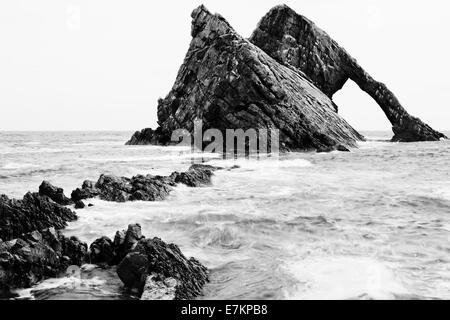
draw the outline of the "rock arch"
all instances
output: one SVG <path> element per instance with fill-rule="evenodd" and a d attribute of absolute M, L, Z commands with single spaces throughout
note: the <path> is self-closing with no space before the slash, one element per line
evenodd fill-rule
<path fill-rule="evenodd" d="M 349 79 L 353 80 L 360 88 L 372 97 L 381 108 L 392 125 L 394 134 L 393 141 L 409 142 L 416 141 L 438 141 L 446 136 L 436 131 L 419 119 L 410 115 L 403 107 L 393 93 L 388 89 L 386 85 L 373 79 L 357 62 L 326 33 L 315 25 L 312 21 L 298 14 L 287 6 L 283 5 L 272 8 L 262 19 L 250 39 L 252 43 L 259 47 L 274 59 L 282 63 L 296 68 L 306 75 L 320 89 L 331 99 L 335 93 L 340 90 Z"/>

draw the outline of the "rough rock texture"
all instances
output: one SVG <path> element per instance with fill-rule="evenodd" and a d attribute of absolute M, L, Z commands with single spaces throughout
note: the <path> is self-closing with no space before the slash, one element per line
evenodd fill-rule
<path fill-rule="evenodd" d="M 175 83 L 171 91 L 165 99 L 158 101 L 158 123 L 160 127 L 155 131 L 147 129 L 136 134 L 127 144 L 137 144 L 152 143 L 167 144 L 174 130 L 183 129 L 193 132 L 194 120 L 199 119 L 203 120 L 203 129 L 215 128 L 223 132 L 227 129 L 280 129 L 280 150 L 296 150 L 334 148 L 338 146 L 353 147 L 357 141 L 364 138 L 336 113 L 337 107 L 328 96 L 321 91 L 302 73 L 291 67 L 280 64 L 255 45 L 238 35 L 223 17 L 210 13 L 203 5 L 192 12 L 192 41 L 183 64 L 180 69 Z"/>
<path fill-rule="evenodd" d="M 64 194 L 64 190 L 61 188 L 53 186 L 50 182 L 46 181 L 43 181 L 39 188 L 39 194 L 45 196 L 47 196 L 55 202 L 59 204 L 64 206 L 72 204 L 73 202 L 71 199 L 67 198 Z"/>
<path fill-rule="evenodd" d="M 94 264 L 100 264 L 104 263 L 109 265 L 113 264 L 116 258 L 116 254 L 115 250 L 114 245 L 111 239 L 105 236 L 98 239 L 93 242 L 90 246 L 90 262 Z"/>
<path fill-rule="evenodd" d="M 133 250 L 139 241 L 145 238 L 141 232 L 141 226 L 138 224 L 130 224 L 127 230 L 117 231 L 113 241 L 107 237 L 101 237 L 93 242 L 90 247 L 90 259 L 91 263 L 101 264 L 116 265 L 123 260 L 128 253 Z"/>
<path fill-rule="evenodd" d="M 90 245 L 90 262 L 98 264 L 117 265 L 117 274 L 127 288 L 142 295 L 142 299 L 191 299 L 201 294 L 202 287 L 208 280 L 207 269 L 196 260 L 192 258 L 188 260 L 175 244 L 167 244 L 158 238 L 146 239 L 142 234 L 140 224 L 131 224 L 126 231 L 117 231 L 113 242 L 109 237 L 103 237 L 96 240 Z"/>
<path fill-rule="evenodd" d="M 9 199 L 6 195 L 0 195 L 0 239 L 5 241 L 18 238 L 23 234 L 35 231 L 39 231 L 48 228 L 53 227 L 57 229 L 62 229 L 67 226 L 67 222 L 73 221 L 77 219 L 76 213 L 67 208 L 56 203 L 46 196 L 41 195 L 37 193 L 27 193 L 22 200 Z"/>
<path fill-rule="evenodd" d="M 187 172 L 178 173 L 174 172 L 169 176 L 139 175 L 131 178 L 106 175 L 101 175 L 99 179 L 96 183 L 85 181 L 81 189 L 77 189 L 72 192 L 72 199 L 85 199 L 97 196 L 106 201 L 122 202 L 131 201 L 153 201 L 164 200 L 169 194 L 177 183 L 182 183 L 192 187 L 197 187 L 210 184 L 213 171 L 220 169 L 216 167 L 205 165 L 192 165 Z"/>
<path fill-rule="evenodd" d="M 283 64 L 299 69 L 311 79 L 315 85 L 331 98 L 337 91 L 341 89 L 348 79 L 353 80 L 360 88 L 371 96 L 380 106 L 393 126 L 394 137 L 393 141 L 409 142 L 414 141 L 435 141 L 445 137 L 442 133 L 437 132 L 417 118 L 413 117 L 407 113 L 393 93 L 382 83 L 375 80 L 341 47 L 323 31 L 316 26 L 313 22 L 298 14 L 287 6 L 283 5 L 274 8 L 262 19 L 250 39 L 251 42 L 262 49 L 272 57 Z"/>
<path fill-rule="evenodd" d="M 165 283 L 167 295 L 173 290 L 173 278 L 176 282 L 174 297 L 176 299 L 192 299 L 201 294 L 201 290 L 203 286 L 208 280 L 207 269 L 193 258 L 187 259 L 176 245 L 172 244 L 167 244 L 157 237 L 153 239 L 143 239 L 138 242 L 134 250 L 126 256 L 118 266 L 117 271 L 120 278 L 128 288 L 133 288 L 143 292 L 148 276 L 158 275 L 159 281 Z M 145 296 L 151 296 L 150 291 Z M 171 282 L 171 286 L 166 284 Z"/>
<path fill-rule="evenodd" d="M 216 167 L 205 165 L 195 165 L 195 164 L 190 167 L 188 171 L 180 173 L 176 172 L 172 173 L 171 177 L 175 183 L 181 183 L 186 185 L 189 187 L 199 187 L 203 185 L 211 183 L 211 177 L 213 176 L 213 172 L 220 169 Z"/>
<path fill-rule="evenodd" d="M 99 195 L 99 191 L 95 189 L 95 182 L 88 180 L 87 180 L 83 182 L 81 190 L 79 187 L 76 190 L 72 191 L 71 196 L 72 200 L 75 202 L 86 199 L 93 198 Z"/>
<path fill-rule="evenodd" d="M 84 206 L 86 206 L 84 202 L 80 200 L 79 200 L 75 202 L 75 209 L 82 209 L 86 207 Z"/>
<path fill-rule="evenodd" d="M 51 227 L 50 229 L 40 231 L 42 232 L 35 231 L 21 236 L 20 238 L 4 242 L 0 242 L 0 296 L 12 289 L 29 287 L 46 278 L 55 277 L 66 269 L 70 265 L 76 265 L 80 266 L 85 260 L 87 249 L 87 245 L 81 242 L 76 237 L 67 238 Z"/>

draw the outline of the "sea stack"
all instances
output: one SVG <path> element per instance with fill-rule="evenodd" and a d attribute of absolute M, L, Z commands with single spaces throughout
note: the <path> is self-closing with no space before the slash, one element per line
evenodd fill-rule
<path fill-rule="evenodd" d="M 436 141 L 445 136 L 408 114 L 391 91 L 384 85 L 371 78 L 343 48 L 310 21 L 286 6 L 276 6 L 263 18 L 249 40 L 238 35 L 224 18 L 217 14 L 212 14 L 203 5 L 192 11 L 192 41 L 172 89 L 166 97 L 158 101 L 158 129 L 145 129 L 136 133 L 126 144 L 132 145 L 153 144 L 166 145 L 171 143 L 172 133 L 179 128 L 193 133 L 195 120 L 202 120 L 204 130 L 217 129 L 224 133 L 226 129 L 279 129 L 280 147 L 281 151 L 297 151 L 312 150 L 323 151 L 342 150 L 357 146 L 357 142 L 365 139 L 338 114 L 338 107 L 332 100 L 333 94 L 343 87 L 346 81 L 351 79 L 376 100 L 393 125 L 394 141 Z"/>
<path fill-rule="evenodd" d="M 381 108 L 391 123 L 394 134 L 393 141 L 405 142 L 426 141 L 438 141 L 442 138 L 446 138 L 444 134 L 436 131 L 419 119 L 410 115 L 402 106 L 394 94 L 388 89 L 386 85 L 375 80 L 341 47 L 325 32 L 319 28 L 311 21 L 285 5 L 273 7 L 262 19 L 249 40 L 280 63 L 291 66 L 302 72 L 323 92 L 330 98 L 345 85 L 348 79 L 353 80 L 360 88 L 371 96 Z"/>

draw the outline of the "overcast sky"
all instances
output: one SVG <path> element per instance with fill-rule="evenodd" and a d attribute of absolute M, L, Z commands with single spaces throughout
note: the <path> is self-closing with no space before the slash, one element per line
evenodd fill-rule
<path fill-rule="evenodd" d="M 262 16 L 274 5 L 285 3 L 298 12 L 308 17 L 340 43 L 376 79 L 385 83 L 397 96 L 408 111 L 440 130 L 450 129 L 450 80 L 450 48 L 448 33 L 450 29 L 450 7 L 445 0 L 414 1 L 370 0 L 319 0 L 275 1 L 269 0 L 247 1 L 242 0 L 164 1 L 134 0 L 125 1 L 103 0 L 13 0 L 0 2 L 0 130 L 135 130 L 156 125 L 157 98 L 166 96 L 172 86 L 190 42 L 190 12 L 202 2 L 212 11 L 222 14 L 242 36 L 249 37 Z M 390 125 L 377 105 L 355 85 L 349 82 L 335 97 L 341 113 L 358 130 L 390 129 Z"/>

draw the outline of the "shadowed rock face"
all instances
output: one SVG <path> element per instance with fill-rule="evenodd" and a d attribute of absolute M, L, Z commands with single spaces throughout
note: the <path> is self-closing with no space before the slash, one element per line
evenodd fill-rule
<path fill-rule="evenodd" d="M 17 238 L 22 234 L 38 230 L 38 231 L 52 227 L 58 229 L 62 229 L 66 227 L 68 222 L 73 221 L 77 219 L 76 213 L 67 208 L 56 203 L 46 196 L 41 195 L 37 193 L 27 193 L 22 200 L 10 199 L 5 195 L 0 195 L 0 239 L 5 240 L 9 240 Z"/>
<path fill-rule="evenodd" d="M 57 230 L 51 228 L 46 230 L 36 231 L 21 235 L 20 238 L 9 241 L 0 242 L 0 297 L 7 296 L 10 289 L 29 287 L 44 279 L 51 277 L 55 277 L 69 266 L 74 265 L 80 266 L 85 260 L 87 253 L 87 245 L 74 237 L 69 238 L 65 237 Z"/>
<path fill-rule="evenodd" d="M 286 5 L 274 7 L 260 22 L 250 39 L 251 42 L 262 49 L 277 61 L 296 68 L 306 74 L 318 88 L 331 98 L 337 91 L 341 89 L 348 79 L 352 80 L 375 100 L 382 109 L 393 126 L 394 137 L 393 141 L 411 142 L 416 141 L 435 141 L 446 137 L 418 119 L 409 115 L 392 92 L 382 83 L 376 81 L 341 47 L 323 31 L 308 19 L 298 14 Z"/>
<path fill-rule="evenodd" d="M 280 149 L 285 150 L 323 149 L 336 148 L 340 145 L 351 147 L 355 146 L 357 141 L 364 138 L 336 113 L 336 106 L 329 97 L 320 90 L 302 73 L 291 67 L 280 64 L 255 45 L 238 35 L 223 17 L 210 13 L 203 5 L 192 12 L 192 41 L 183 64 L 180 68 L 176 81 L 171 91 L 165 99 L 158 101 L 158 123 L 160 127 L 154 131 L 149 129 L 137 133 L 127 144 L 166 144 L 170 139 L 172 132 L 177 129 L 185 129 L 192 133 L 195 119 L 202 119 L 204 130 L 212 128 L 224 131 L 228 129 L 280 129 Z"/>

